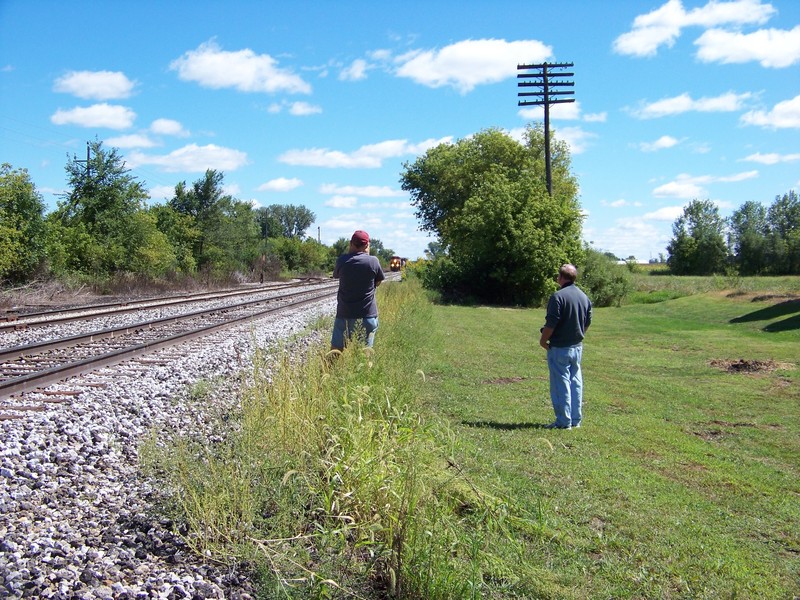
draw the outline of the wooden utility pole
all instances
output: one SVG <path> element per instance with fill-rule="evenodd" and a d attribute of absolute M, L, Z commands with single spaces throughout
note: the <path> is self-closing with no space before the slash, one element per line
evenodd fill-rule
<path fill-rule="evenodd" d="M 563 78 L 573 77 L 575 73 L 562 71 L 564 69 L 573 67 L 573 63 L 545 63 L 540 64 L 518 65 L 518 71 L 532 71 L 525 73 L 518 73 L 518 87 L 523 88 L 535 87 L 538 91 L 524 92 L 519 92 L 517 97 L 533 97 L 533 100 L 518 100 L 518 106 L 540 105 L 544 106 L 544 122 L 546 181 L 549 195 L 552 196 L 552 184 L 549 121 L 549 106 L 553 104 L 574 102 L 574 95 L 574 91 L 562 89 L 574 86 L 574 82 L 567 81 Z M 550 77 L 561 78 L 550 81 Z M 533 81 L 521 81 L 529 78 Z"/>

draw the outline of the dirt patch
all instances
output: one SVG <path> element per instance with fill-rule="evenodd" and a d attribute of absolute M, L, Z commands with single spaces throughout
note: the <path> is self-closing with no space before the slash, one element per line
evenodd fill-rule
<path fill-rule="evenodd" d="M 708 442 L 717 441 L 725 436 L 725 432 L 719 429 L 710 429 L 708 430 L 694 431 L 693 434 Z"/>
<path fill-rule="evenodd" d="M 787 370 L 795 367 L 788 363 L 782 363 L 771 360 L 737 359 L 732 360 L 722 359 L 715 359 L 708 362 L 711 366 L 723 370 L 730 373 L 758 373 L 771 372 L 780 369 Z"/>
<path fill-rule="evenodd" d="M 482 383 L 487 384 L 505 384 L 516 383 L 527 380 L 527 377 L 501 377 L 482 381 Z"/>

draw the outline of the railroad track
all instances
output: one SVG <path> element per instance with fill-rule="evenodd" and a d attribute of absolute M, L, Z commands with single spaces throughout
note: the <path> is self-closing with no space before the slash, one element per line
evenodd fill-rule
<path fill-rule="evenodd" d="M 221 300 L 256 294 L 266 294 L 293 288 L 301 288 L 322 280 L 307 280 L 263 287 L 227 290 L 220 290 L 212 292 L 201 292 L 95 304 L 48 310 L 25 312 L 13 309 L 0 312 L 0 332 L 21 330 L 93 319 L 104 316 L 111 316 L 195 303 L 202 301 L 210 301 Z"/>
<path fill-rule="evenodd" d="M 144 355 L 257 319 L 334 297 L 339 286 L 337 282 L 313 286 L 304 285 L 286 286 L 301 288 L 266 297 L 262 296 L 224 305 L 207 308 L 69 336 L 0 349 L 0 400 L 14 399 L 18 410 L 38 410 L 48 401 L 48 394 L 43 388 L 70 378 L 133 359 L 141 360 Z M 112 314 L 150 309 L 155 305 L 149 300 L 134 307 L 124 303 L 112 309 L 108 305 L 87 312 L 81 308 L 81 314 L 56 315 L 56 311 L 48 311 L 47 324 L 102 317 Z M 179 303 L 204 301 L 210 299 L 208 294 L 197 294 L 194 299 L 180 298 Z M 35 392 L 38 400 L 27 405 L 22 398 Z M 161 306 L 176 304 L 176 297 L 159 300 Z M 52 400 L 57 401 L 70 392 L 58 392 Z M 36 316 L 27 315 L 34 322 L 42 318 L 41 313 Z M 253 294 L 253 289 L 243 293 Z M 225 292 L 224 296 L 236 295 Z"/>

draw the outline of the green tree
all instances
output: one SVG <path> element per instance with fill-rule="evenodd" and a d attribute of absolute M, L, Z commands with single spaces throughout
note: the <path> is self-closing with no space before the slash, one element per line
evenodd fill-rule
<path fill-rule="evenodd" d="M 683 213 L 673 224 L 673 237 L 667 247 L 669 257 L 667 262 L 671 271 L 677 275 L 706 275 L 725 272 L 727 264 L 727 247 L 725 241 L 725 220 L 720 216 L 718 207 L 709 200 L 695 200 L 685 207 Z"/>
<path fill-rule="evenodd" d="M 768 248 L 768 260 L 772 271 L 776 274 L 800 274 L 800 203 L 796 191 L 792 190 L 781 196 L 777 196 L 768 210 L 767 219 L 769 227 Z"/>
<path fill-rule="evenodd" d="M 422 230 L 433 232 L 448 254 L 439 265 L 428 265 L 433 275 L 423 277 L 424 284 L 437 286 L 444 293 L 491 303 L 532 305 L 540 303 L 556 288 L 552 276 L 563 262 L 577 262 L 583 252 L 580 238 L 582 219 L 577 198 L 577 183 L 571 172 L 568 146 L 563 141 L 551 140 L 553 195 L 548 194 L 545 181 L 544 136 L 541 126 L 527 128 L 523 144 L 496 129 L 489 129 L 454 144 L 442 144 L 429 150 L 412 164 L 406 163 L 400 181 L 404 190 L 410 192 Z"/>
<path fill-rule="evenodd" d="M 230 196 L 225 194 L 222 186 L 225 174 L 210 169 L 205 172 L 204 177 L 194 182 L 191 188 L 187 188 L 186 183 L 182 182 L 176 185 L 174 197 L 169 201 L 169 206 L 179 213 L 191 216 L 194 220 L 199 234 L 196 239 L 193 253 L 196 264 L 200 267 L 209 262 L 213 262 L 206 246 L 208 238 L 213 238 L 219 229 L 222 216 L 222 200 L 231 200 Z M 210 254 L 217 255 L 215 250 Z"/>
<path fill-rule="evenodd" d="M 767 257 L 767 242 L 769 231 L 766 208 L 760 202 L 748 201 L 732 214 L 729 221 L 730 225 L 730 246 L 733 250 L 735 263 L 741 275 L 757 275 L 765 272 L 768 266 Z"/>
<path fill-rule="evenodd" d="M 55 213 L 55 219 L 60 225 L 47 240 L 55 254 L 67 252 L 59 258 L 59 267 L 96 276 L 101 276 L 121 271 L 127 271 L 151 275 L 163 274 L 168 265 L 174 264 L 175 257 L 162 233 L 157 230 L 155 220 L 143 216 L 144 200 L 149 197 L 141 184 L 131 175 L 117 149 L 104 150 L 101 142 L 90 143 L 90 159 L 87 165 L 73 156 L 66 166 L 71 191 L 64 195 Z"/>
<path fill-rule="evenodd" d="M 45 251 L 46 229 L 44 215 L 44 202 L 31 181 L 27 169 L 13 170 L 10 164 L 4 163 L 0 168 L 0 281 L 21 282 L 29 280 L 45 259 Z"/>
<path fill-rule="evenodd" d="M 587 294 L 596 307 L 619 306 L 626 296 L 632 291 L 633 287 L 629 269 L 625 266 L 617 264 L 616 257 L 610 258 L 608 253 L 602 253 L 586 245 L 583 263 L 579 265 L 579 277 L 578 284 Z"/>
<path fill-rule="evenodd" d="M 165 235 L 173 250 L 177 265 L 177 271 L 187 274 L 195 273 L 197 265 L 192 251 L 201 234 L 193 216 L 178 212 L 169 205 L 154 205 L 147 210 L 155 219 L 156 227 Z"/>
<path fill-rule="evenodd" d="M 305 232 L 316 219 L 316 215 L 306 207 L 302 206 L 273 204 L 267 207 L 264 212 L 264 216 L 259 217 L 260 221 L 269 223 L 272 218 L 280 224 L 280 233 L 274 236 L 271 224 L 269 228 L 271 234 L 266 237 L 277 237 L 281 235 L 288 238 L 296 238 L 301 239 L 305 236 Z"/>

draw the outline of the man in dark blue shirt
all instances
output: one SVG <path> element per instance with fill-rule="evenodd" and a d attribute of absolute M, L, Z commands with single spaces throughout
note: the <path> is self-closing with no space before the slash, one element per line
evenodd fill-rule
<path fill-rule="evenodd" d="M 560 289 L 551 296 L 548 302 L 545 325 L 541 330 L 540 345 L 546 350 L 550 377 L 550 395 L 556 418 L 547 428 L 569 429 L 580 426 L 582 418 L 582 400 L 583 384 L 581 366 L 582 342 L 592 319 L 592 305 L 586 294 L 575 285 L 577 270 L 574 265 L 566 264 L 559 269 L 558 282 Z"/>
<path fill-rule="evenodd" d="M 363 341 L 368 348 L 373 346 L 375 332 L 378 327 L 378 311 L 375 296 L 376 289 L 385 277 L 378 258 L 369 254 L 369 236 L 366 231 L 356 230 L 351 238 L 348 253 L 338 257 L 332 277 L 339 279 L 339 287 L 337 297 L 337 308 L 331 342 L 331 349 L 341 351 L 358 328 L 363 335 Z"/>

